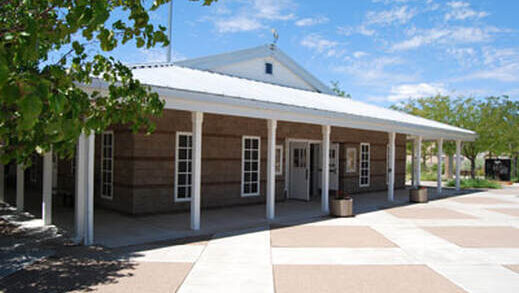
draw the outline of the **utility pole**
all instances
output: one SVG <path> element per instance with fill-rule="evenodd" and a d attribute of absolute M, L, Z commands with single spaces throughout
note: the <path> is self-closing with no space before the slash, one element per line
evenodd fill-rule
<path fill-rule="evenodd" d="M 173 5 L 173 0 L 170 1 L 168 20 L 168 32 L 169 44 L 167 50 L 167 63 L 169 63 L 171 62 L 172 44 L 172 23 Z"/>

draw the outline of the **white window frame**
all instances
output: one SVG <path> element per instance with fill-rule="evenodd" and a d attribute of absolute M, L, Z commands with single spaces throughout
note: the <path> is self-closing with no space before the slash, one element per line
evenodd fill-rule
<path fill-rule="evenodd" d="M 101 170 L 101 193 L 100 191 L 101 198 L 111 200 L 113 199 L 113 184 L 114 174 L 113 170 L 114 166 L 114 149 L 115 151 L 114 144 L 115 140 L 113 131 L 104 131 L 101 135 L 101 151 L 100 149 L 101 156 L 101 160 L 100 164 Z M 111 155 L 109 159 L 104 156 L 105 140 L 105 135 L 110 134 L 111 140 Z M 111 161 L 110 169 L 111 179 L 109 183 L 104 181 L 104 174 L 106 170 L 104 168 L 104 164 L 103 164 L 106 159 Z M 105 184 L 110 184 L 110 195 L 104 194 L 104 188 Z"/>
<path fill-rule="evenodd" d="M 369 187 L 370 185 L 370 175 L 371 177 L 370 170 L 370 154 L 371 150 L 370 145 L 369 143 L 360 143 L 359 156 L 359 186 L 362 187 Z M 363 184 L 362 183 L 362 179 L 363 177 L 362 172 L 364 169 L 362 165 L 363 161 L 363 146 L 367 146 L 368 147 L 367 160 L 367 183 Z"/>
<path fill-rule="evenodd" d="M 275 171 L 275 175 L 282 175 L 283 173 L 283 145 L 276 145 L 276 154 L 279 150 L 279 170 L 276 169 Z"/>
<path fill-rule="evenodd" d="M 179 143 L 180 141 L 179 137 L 182 136 L 191 136 L 191 140 L 192 138 L 192 133 L 190 132 L 176 132 L 175 153 L 175 172 L 174 201 L 177 202 L 187 202 L 191 201 L 191 194 L 184 198 L 178 198 L 178 191 L 179 185 L 178 186 L 179 165 L 180 161 L 179 156 Z M 191 171 L 185 173 L 192 175 L 192 157 L 191 155 L 191 159 L 184 160 L 188 162 L 190 161 L 191 163 Z M 189 186 L 192 188 L 192 183 L 188 185 L 182 185 L 182 187 Z M 192 153 L 193 146 L 192 144 L 191 147 L 191 151 Z"/>
<path fill-rule="evenodd" d="M 257 136 L 243 136 L 242 139 L 242 155 L 241 178 L 241 196 L 244 197 L 255 196 L 259 196 L 260 194 L 261 170 L 261 137 Z M 258 171 L 257 186 L 257 192 L 253 193 L 246 193 L 244 192 L 245 176 L 245 141 L 248 139 L 254 139 L 258 141 L 258 156 L 257 160 L 258 166 L 257 173 Z"/>

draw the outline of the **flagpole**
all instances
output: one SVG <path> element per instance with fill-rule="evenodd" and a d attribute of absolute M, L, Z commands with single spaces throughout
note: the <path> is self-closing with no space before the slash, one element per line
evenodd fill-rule
<path fill-rule="evenodd" d="M 172 42 L 172 23 L 173 5 L 173 0 L 170 1 L 168 20 L 168 32 L 169 44 L 167 50 L 167 62 L 170 63 L 171 61 Z"/>

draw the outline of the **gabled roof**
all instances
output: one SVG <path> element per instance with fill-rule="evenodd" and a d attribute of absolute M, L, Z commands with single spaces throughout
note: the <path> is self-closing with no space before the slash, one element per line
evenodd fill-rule
<path fill-rule="evenodd" d="M 263 45 L 257 47 L 208 56 L 174 62 L 175 64 L 180 66 L 203 70 L 210 70 L 214 68 L 233 64 L 252 59 L 259 58 L 272 57 L 283 65 L 319 92 L 330 94 L 333 94 L 333 91 L 314 76 L 297 63 L 291 58 L 274 45 Z"/>
<path fill-rule="evenodd" d="M 264 119 L 274 119 L 282 121 L 290 121 L 389 132 L 394 132 L 411 135 L 422 136 L 426 139 L 442 138 L 447 139 L 474 140 L 477 135 L 472 131 L 431 120 L 337 96 L 302 90 L 205 71 L 168 64 L 164 65 L 155 65 L 149 66 L 141 65 L 133 68 L 133 75 L 144 84 L 150 85 L 166 102 L 166 108 L 190 111 L 199 111 L 227 115 L 233 115 Z M 90 86 L 105 89 L 106 83 L 98 81 Z"/>

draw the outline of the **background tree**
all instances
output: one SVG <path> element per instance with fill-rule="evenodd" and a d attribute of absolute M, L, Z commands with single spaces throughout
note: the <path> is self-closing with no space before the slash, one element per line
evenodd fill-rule
<path fill-rule="evenodd" d="M 345 93 L 345 91 L 341 89 L 339 81 L 332 81 L 330 82 L 332 86 L 332 91 L 338 96 L 349 98 L 351 98 L 351 96 L 352 95 Z"/>
<path fill-rule="evenodd" d="M 164 33 L 165 27 L 151 25 L 149 13 L 170 0 L 158 0 L 151 4 L 138 0 L 113 1 L 37 0 L 4 0 L 0 6 L 0 108 L 0 161 L 5 164 L 13 160 L 19 163 L 29 163 L 31 155 L 35 152 L 41 153 L 52 150 L 62 156 L 72 154 L 80 132 L 101 132 L 113 123 L 127 124 L 134 132 L 143 128 L 149 132 L 155 129 L 150 117 L 160 115 L 164 105 L 157 94 L 133 78 L 130 68 L 105 54 L 121 44 L 134 43 L 136 47 L 150 48 L 159 45 L 168 46 L 168 38 Z M 87 92 L 78 85 L 90 84 L 95 77 L 109 84 L 107 90 L 102 92 Z M 93 46 L 102 53 L 90 54 L 85 45 Z M 49 58 L 53 54 L 61 54 L 55 63 Z M 208 5 L 217 0 L 204 0 L 202 5 Z M 109 19 L 118 11 L 119 19 Z"/>
<path fill-rule="evenodd" d="M 459 98 L 453 99 L 448 96 L 437 95 L 433 97 L 428 97 L 408 100 L 396 105 L 390 106 L 394 109 L 402 111 L 429 119 L 468 129 L 478 132 L 478 138 L 473 142 L 466 142 L 463 144 L 462 153 L 471 163 L 471 177 L 475 179 L 476 160 L 477 156 L 482 153 L 490 150 L 492 146 L 496 146 L 492 142 L 493 133 L 498 125 L 494 122 L 496 110 L 491 110 L 496 108 L 496 102 L 490 99 L 486 101 L 487 105 L 472 98 Z M 448 141 L 444 143 L 444 152 L 449 155 L 455 154 L 455 143 Z M 434 146 L 434 152 L 436 152 L 436 146 Z M 425 145 L 426 148 L 430 148 L 430 146 Z"/>

